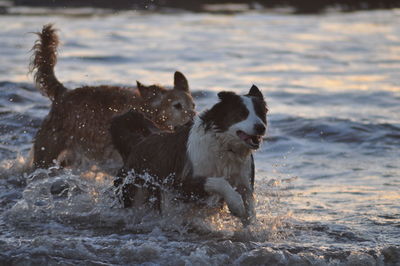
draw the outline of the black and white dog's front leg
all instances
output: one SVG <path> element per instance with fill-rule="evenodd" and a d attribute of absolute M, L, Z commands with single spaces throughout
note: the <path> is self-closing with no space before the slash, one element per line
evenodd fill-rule
<path fill-rule="evenodd" d="M 249 171 L 246 171 L 236 178 L 238 182 L 236 186 L 237 191 L 242 197 L 246 211 L 246 215 L 242 218 L 242 222 L 245 226 L 255 221 L 256 217 L 255 207 L 254 190 L 255 173 L 254 158 L 251 154 L 249 164 L 250 162 Z"/>
<path fill-rule="evenodd" d="M 244 226 L 248 225 L 255 220 L 255 207 L 254 201 L 253 190 L 250 184 L 246 178 L 241 184 L 237 185 L 236 190 L 230 184 L 225 178 L 221 177 L 211 177 L 206 180 L 204 187 L 206 192 L 211 193 L 215 193 L 223 197 L 228 206 L 229 209 L 232 214 L 240 218 Z"/>
<path fill-rule="evenodd" d="M 147 204 L 161 212 L 161 195 L 160 186 L 156 182 L 152 183 L 147 183 L 141 176 L 122 168 L 119 172 L 117 176 L 114 181 L 115 192 L 120 202 L 124 208 L 133 207 L 137 208 L 141 208 Z"/>
<path fill-rule="evenodd" d="M 204 199 L 211 195 L 216 194 L 222 197 L 227 204 L 229 209 L 234 216 L 243 217 L 246 213 L 243 201 L 241 196 L 230 184 L 224 177 L 212 177 L 200 176 L 196 175 L 194 176 L 189 176 L 183 179 L 184 180 L 181 184 L 181 188 L 185 195 L 188 199 L 192 198 L 196 199 Z"/>
<path fill-rule="evenodd" d="M 246 212 L 245 216 L 241 218 L 242 223 L 246 226 L 255 221 L 256 217 L 255 206 L 255 202 L 253 193 L 253 189 L 247 185 L 242 185 L 242 184 L 237 186 L 237 191 L 241 196 L 243 200 L 244 206 Z"/>
<path fill-rule="evenodd" d="M 189 198 L 194 196 L 198 198 L 203 198 L 211 194 L 211 195 L 216 194 L 223 198 L 227 205 L 232 215 L 239 217 L 245 226 L 249 224 L 255 216 L 254 205 L 254 200 L 251 187 L 249 181 L 244 185 L 240 185 L 236 191 L 229 182 L 223 177 L 215 177 L 193 176 L 185 179 L 182 183 L 182 188 L 185 192 L 185 193 Z"/>
<path fill-rule="evenodd" d="M 231 185 L 225 178 L 221 177 L 210 177 L 206 179 L 204 186 L 205 191 L 211 194 L 215 193 L 219 195 L 224 199 L 227 204 L 230 211 L 233 215 L 238 217 L 242 219 L 246 219 L 247 215 L 247 210 L 246 212 L 245 204 L 242 197 Z"/>

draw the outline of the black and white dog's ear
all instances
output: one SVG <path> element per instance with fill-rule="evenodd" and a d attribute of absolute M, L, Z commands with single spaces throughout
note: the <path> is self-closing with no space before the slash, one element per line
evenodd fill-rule
<path fill-rule="evenodd" d="M 251 96 L 256 97 L 262 99 L 264 99 L 263 95 L 260 90 L 259 90 L 257 86 L 253 85 L 252 86 L 249 91 L 248 95 Z"/>
<path fill-rule="evenodd" d="M 226 100 L 237 96 L 234 92 L 228 91 L 222 91 L 217 94 L 220 100 Z"/>

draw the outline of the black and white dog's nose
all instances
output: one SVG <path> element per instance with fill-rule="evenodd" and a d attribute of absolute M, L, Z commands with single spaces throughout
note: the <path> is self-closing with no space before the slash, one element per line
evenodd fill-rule
<path fill-rule="evenodd" d="M 266 130 L 266 127 L 262 124 L 255 124 L 254 127 L 254 129 L 257 135 L 264 135 Z"/>

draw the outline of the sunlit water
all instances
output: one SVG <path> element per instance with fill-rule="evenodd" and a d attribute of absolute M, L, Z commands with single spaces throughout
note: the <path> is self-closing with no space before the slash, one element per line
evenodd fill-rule
<path fill-rule="evenodd" d="M 162 14 L 129 12 L 90 16 L 56 15 L 0 16 L 0 162 L 0 260 L 2 264 L 42 265 L 46 264 L 81 265 L 139 264 L 188 265 L 400 265 L 400 11 L 374 11 L 344 14 L 337 13 L 303 16 L 268 13 L 246 13 L 234 15 L 193 14 L 189 13 Z M 70 87 L 86 84 L 110 84 L 133 85 L 137 79 L 145 84 L 156 83 L 171 85 L 173 72 L 178 69 L 186 75 L 195 94 L 198 112 L 216 102 L 216 92 L 228 89 L 244 94 L 253 83 L 263 90 L 270 110 L 268 136 L 263 146 L 256 155 L 256 173 L 257 223 L 246 230 L 225 210 L 215 217 L 180 206 L 172 206 L 164 216 L 144 211 L 121 209 L 113 197 L 110 178 L 94 171 L 79 174 L 57 169 L 39 170 L 33 174 L 25 174 L 24 164 L 34 136 L 51 103 L 35 89 L 27 72 L 30 53 L 35 37 L 31 34 L 49 22 L 57 24 L 62 42 L 56 73 L 59 79 Z M 55 195 L 54 191 L 67 185 L 70 189 Z"/>

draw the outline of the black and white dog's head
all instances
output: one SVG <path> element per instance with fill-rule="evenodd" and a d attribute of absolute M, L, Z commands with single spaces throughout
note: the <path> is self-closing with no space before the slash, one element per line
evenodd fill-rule
<path fill-rule="evenodd" d="M 250 149 L 256 149 L 260 146 L 262 139 L 266 132 L 267 121 L 266 120 L 267 109 L 265 100 L 260 90 L 254 85 L 253 85 L 247 95 L 238 95 L 233 92 L 225 92 L 225 91 L 218 93 L 220 101 L 209 110 L 203 113 L 200 117 L 205 126 L 206 130 L 210 130 L 216 132 L 219 136 L 223 136 L 224 139 L 232 145 L 239 146 Z"/>

